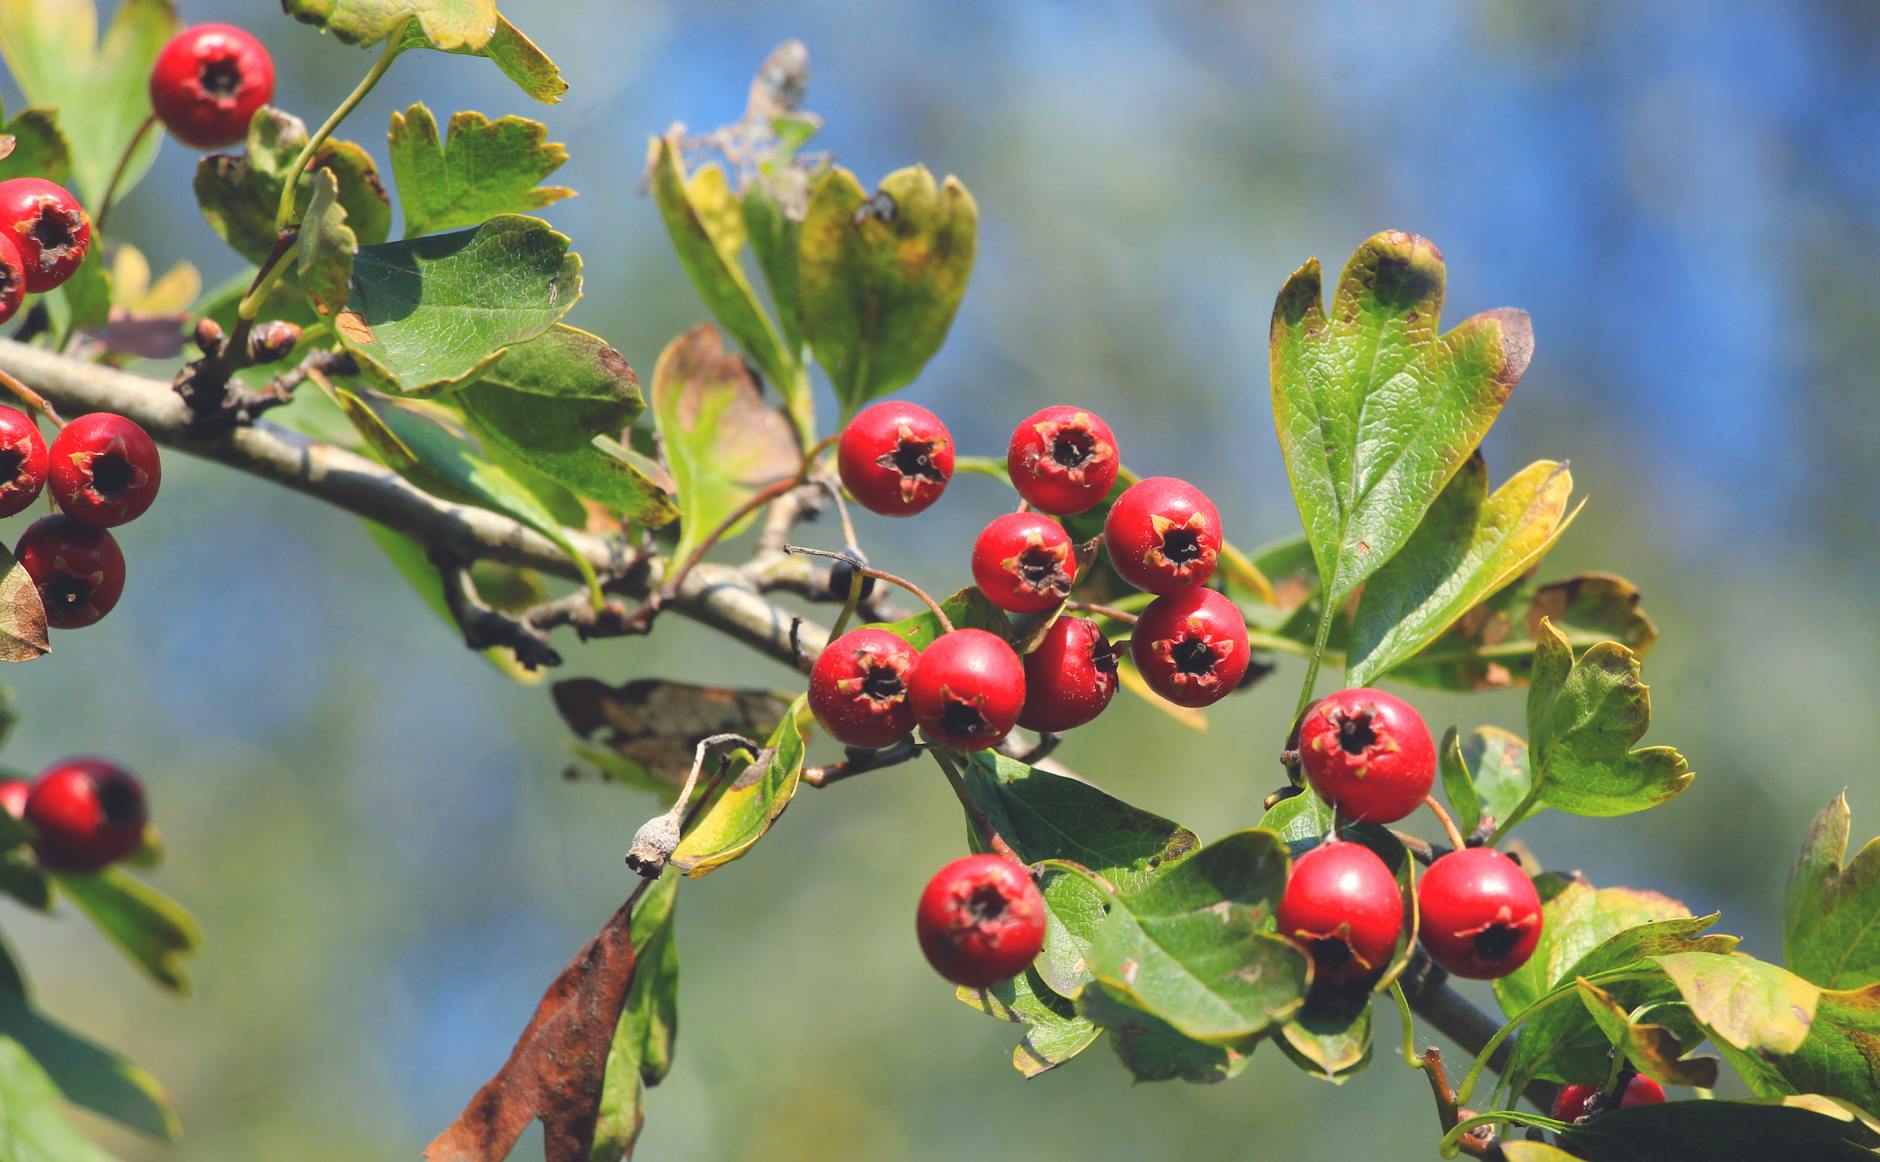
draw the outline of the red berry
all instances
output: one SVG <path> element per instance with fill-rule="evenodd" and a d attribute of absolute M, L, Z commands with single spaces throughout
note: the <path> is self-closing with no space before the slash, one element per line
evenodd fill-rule
<path fill-rule="evenodd" d="M 157 57 L 149 82 L 150 99 L 157 114 L 171 134 L 190 147 L 209 149 L 234 145 L 244 140 L 254 113 L 272 99 L 275 82 L 273 63 L 267 49 L 247 31 L 227 24 L 209 23 L 188 28 L 170 40 Z"/>
<path fill-rule="evenodd" d="M 109 613 L 121 596 L 125 577 L 124 557 L 110 532 L 82 525 L 65 516 L 55 515 L 39 519 L 26 529 L 16 547 L 15 556 L 34 582 L 45 607 L 48 626 L 60 629 L 79 628 L 93 624 Z"/>
<path fill-rule="evenodd" d="M 1455 975 L 1473 979 L 1497 979 L 1522 966 L 1534 951 L 1542 930 L 1541 902 L 1531 880 L 1512 859 L 1492 848 L 1468 848 L 1442 856 L 1433 862 L 1419 883 L 1420 939 L 1432 959 Z"/>
<path fill-rule="evenodd" d="M 1071 515 L 1086 511 L 1102 501 L 1114 484 L 1120 465 L 1120 454 L 1109 426 L 1094 413 L 1067 406 L 1053 406 L 1036 413 L 1017 425 L 1008 449 L 1008 475 L 1022 497 L 1039 511 L 1057 515 Z"/>
<path fill-rule="evenodd" d="M 1586 1113 L 1586 1108 L 1593 1098 L 1602 1092 L 1599 1085 L 1567 1084 L 1560 1091 L 1553 1105 L 1551 1116 L 1560 1121 L 1571 1123 L 1580 1121 Z M 1635 1073 L 1626 1084 L 1617 1104 L 1617 1108 L 1627 1108 L 1642 1105 L 1661 1104 L 1666 1101 L 1665 1091 L 1657 1081 Z M 1595 1114 L 1614 1108 L 1609 1102 L 1600 1102 L 1595 1110 Z"/>
<path fill-rule="evenodd" d="M 32 785 L 24 779 L 0 779 L 0 810 L 15 819 L 23 818 L 25 807 Z"/>
<path fill-rule="evenodd" d="M 921 895 L 917 912 L 917 934 L 924 954 L 937 972 L 951 983 L 983 989 L 1013 978 L 1030 966 L 1043 945 L 1047 907 L 1026 869 L 1002 856 L 982 854 L 958 858 L 937 871 Z"/>
<path fill-rule="evenodd" d="M 1316 981 L 1349 982 L 1376 976 L 1389 963 L 1402 932 L 1403 900 L 1397 881 L 1383 860 L 1363 844 L 1333 839 L 1310 850 L 1295 860 L 1277 911 L 1278 933 L 1302 944 L 1312 956 Z"/>
<path fill-rule="evenodd" d="M 1151 593 L 1164 594 L 1205 584 L 1214 571 L 1223 543 L 1217 508 L 1194 486 L 1173 477 L 1150 477 L 1126 489 L 1111 508 L 1104 529 L 1106 547 L 1116 572 L 1131 585 Z"/>
<path fill-rule="evenodd" d="M 34 783 L 25 805 L 24 818 L 35 830 L 34 851 L 40 863 L 49 870 L 72 873 L 94 873 L 137 850 L 148 819 L 144 791 L 135 776 L 112 763 L 96 758 L 71 758 L 50 766 Z"/>
<path fill-rule="evenodd" d="M 1018 724 L 1035 731 L 1057 733 L 1086 724 L 1100 715 L 1107 707 L 1118 687 L 1116 650 L 1095 623 L 1087 618 L 1064 616 L 1053 623 L 1035 649 L 1023 658 L 1027 696 Z"/>
<path fill-rule="evenodd" d="M 39 496 L 46 482 L 49 466 L 47 447 L 36 425 L 29 416 L 15 408 L 0 406 L 0 517 L 12 516 L 29 507 Z"/>
<path fill-rule="evenodd" d="M 24 301 L 26 293 L 26 272 L 23 258 L 16 243 L 10 235 L 0 231 L 0 325 L 10 321 L 18 312 Z"/>
<path fill-rule="evenodd" d="M 1344 689 L 1317 702 L 1300 723 L 1299 748 L 1303 768 L 1314 789 L 1346 819 L 1377 824 L 1393 823 L 1412 813 L 1430 793 L 1436 770 L 1435 744 L 1421 716 L 1403 700 L 1371 688 Z"/>
<path fill-rule="evenodd" d="M 908 679 L 920 655 L 906 640 L 886 630 L 863 628 L 846 633 L 824 648 L 811 671 L 808 700 L 815 718 L 831 736 L 844 745 L 869 748 L 883 747 L 906 735 L 915 725 L 914 711 L 908 695 Z"/>
<path fill-rule="evenodd" d="M 1026 698 L 1025 668 L 1015 652 L 1002 638 L 981 629 L 965 628 L 941 636 L 921 654 L 910 681 L 909 692 L 917 722 L 932 741 L 963 751 L 989 748 L 1004 738 L 1016 723 Z"/>
<path fill-rule="evenodd" d="M 944 490 L 954 471 L 954 444 L 946 427 L 931 411 L 905 401 L 890 401 L 871 406 L 852 419 L 844 431 L 838 446 L 838 470 L 844 485 L 857 502 L 875 513 L 892 516 L 912 516 L 933 504 Z"/>
<path fill-rule="evenodd" d="M 1071 538 L 1062 527 L 1044 515 L 1028 512 L 1006 514 L 991 521 L 976 539 L 971 558 L 972 573 L 979 590 L 995 605 L 1012 612 L 1041 612 L 1057 606 L 1068 597 L 1076 575 L 1076 563 Z"/>
<path fill-rule="evenodd" d="M 0 183 L 0 228 L 18 248 L 24 272 L 24 291 L 33 294 L 45 293 L 64 283 L 84 260 L 91 240 L 91 220 L 71 192 L 53 182 L 35 178 L 15 178 Z"/>
<path fill-rule="evenodd" d="M 1249 640 L 1244 617 L 1232 601 L 1216 591 L 1204 588 L 1184 590 L 1156 598 L 1142 613 L 1132 631 L 1130 642 L 1132 659 L 1147 684 L 1158 695 L 1183 707 L 1209 706 L 1237 688 L 1250 662 Z"/>
<path fill-rule="evenodd" d="M 161 483 L 161 465 L 157 447 L 145 431 L 133 421 L 109 412 L 94 412 L 68 422 L 55 438 L 50 450 L 50 481 L 53 495 L 66 514 L 79 522 L 101 528 L 113 527 L 136 519 L 151 507 Z"/>

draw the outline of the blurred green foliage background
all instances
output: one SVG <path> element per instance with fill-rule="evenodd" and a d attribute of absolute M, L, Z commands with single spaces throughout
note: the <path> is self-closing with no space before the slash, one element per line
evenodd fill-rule
<path fill-rule="evenodd" d="M 1449 320 L 1505 303 L 1534 312 L 1538 355 L 1486 449 L 1497 481 L 1535 457 L 1568 456 L 1590 505 L 1547 568 L 1617 570 L 1639 583 L 1665 638 L 1644 669 L 1657 694 L 1651 741 L 1679 745 L 1700 774 L 1694 789 L 1657 813 L 1607 822 L 1548 815 L 1522 831 L 1548 865 L 1673 894 L 1774 957 L 1783 877 L 1806 820 L 1833 792 L 1851 787 L 1858 840 L 1880 829 L 1867 719 L 1880 685 L 1872 590 L 1880 460 L 1870 369 L 1879 352 L 1880 10 L 1856 1 L 1715 6 L 1448 0 L 1430 5 L 990 2 L 887 4 L 512 0 L 504 9 L 557 58 L 573 87 L 561 107 L 533 108 L 487 63 L 422 54 L 402 59 L 345 131 L 379 153 L 388 113 L 409 103 L 543 118 L 574 155 L 557 179 L 582 196 L 547 213 L 587 258 L 587 296 L 570 321 L 606 335 L 646 376 L 665 341 L 704 315 L 638 185 L 645 136 L 679 119 L 700 130 L 737 118 L 755 65 L 786 36 L 810 44 L 823 146 L 869 181 L 916 159 L 965 179 L 982 209 L 980 262 L 949 344 L 912 389 L 973 453 L 997 454 L 1013 421 L 1050 401 L 1086 402 L 1109 418 L 1137 469 L 1188 475 L 1216 497 L 1235 539 L 1253 545 L 1297 528 L 1266 404 L 1265 327 L 1274 291 L 1310 253 L 1334 265 L 1377 228 L 1411 228 L 1441 244 L 1451 264 Z M 111 754 L 143 772 L 170 850 L 156 881 L 192 907 L 208 933 L 192 1000 L 159 996 L 82 922 L 0 913 L 48 1011 L 142 1060 L 172 1088 L 187 1128 L 184 1145 L 164 1152 L 97 1124 L 125 1159 L 411 1159 L 503 1059 L 542 988 L 630 888 L 620 855 L 653 801 L 618 788 L 562 782 L 562 731 L 544 693 L 507 684 L 424 610 L 351 517 L 174 455 L 157 512 L 123 532 L 131 585 L 114 616 L 11 679 L 27 716 L 5 759 L 29 770 L 73 751 Z M 910 927 L 918 887 L 964 841 L 943 781 L 917 766 L 808 792 L 751 858 L 681 893 L 682 1035 L 673 1076 L 651 1095 L 645 1159 L 1423 1157 L 1436 1140 L 1425 1081 L 1397 1063 L 1395 1021 L 1380 1020 L 1376 1065 L 1340 1094 L 1266 1053 L 1237 1082 L 1132 1087 L 1101 1044 L 1065 1069 L 1025 1083 L 1005 1063 L 1017 1030 L 966 1012 L 922 963 Z M 1300 671 L 1291 665 L 1194 734 L 1128 697 L 1060 754 L 1110 790 L 1214 837 L 1257 820 Z M 242 21 L 277 55 L 281 104 L 317 122 L 371 62 L 253 0 L 185 0 L 185 19 Z M 188 194 L 195 157 L 171 143 L 114 223 L 161 267 L 187 257 L 214 283 L 237 270 Z M 965 476 L 927 520 L 863 524 L 871 557 L 946 590 L 964 582 L 970 533 L 1007 499 L 992 482 Z M 790 674 L 673 620 L 652 639 L 577 649 L 567 673 L 789 683 Z M 1417 698 L 1433 725 L 1521 724 L 1523 694 Z"/>

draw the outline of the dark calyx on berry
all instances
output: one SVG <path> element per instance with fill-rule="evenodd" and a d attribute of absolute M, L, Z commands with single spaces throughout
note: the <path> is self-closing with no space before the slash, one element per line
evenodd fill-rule
<path fill-rule="evenodd" d="M 199 73 L 199 83 L 205 95 L 217 101 L 232 101 L 241 93 L 245 80 L 240 60 L 232 52 L 204 58 Z"/>
<path fill-rule="evenodd" d="M 991 734 L 1002 733 L 986 716 L 983 710 L 986 700 L 984 696 L 961 696 L 949 688 L 942 691 L 943 707 L 940 719 L 941 730 L 949 737 L 965 739 L 977 738 Z"/>
<path fill-rule="evenodd" d="M 1003 563 L 1003 567 L 1018 579 L 1022 587 L 1036 593 L 1053 595 L 1061 599 L 1069 595 L 1073 579 L 1065 567 L 1065 553 L 1062 549 L 1041 545 L 1031 545 Z"/>
<path fill-rule="evenodd" d="M 896 471 L 903 479 L 903 493 L 910 496 L 923 480 L 943 485 L 947 482 L 947 476 L 933 463 L 936 441 L 918 438 L 906 424 L 901 424 L 894 447 L 877 459 L 878 466 Z"/>

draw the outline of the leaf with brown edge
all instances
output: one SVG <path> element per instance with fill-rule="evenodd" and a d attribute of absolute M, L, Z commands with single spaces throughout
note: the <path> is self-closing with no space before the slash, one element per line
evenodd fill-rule
<path fill-rule="evenodd" d="M 44 606 L 37 588 L 23 566 L 19 565 L 5 546 L 0 546 L 0 661 L 13 662 L 29 661 L 47 654 L 50 650 Z"/>
<path fill-rule="evenodd" d="M 680 787 L 694 760 L 697 743 L 713 734 L 733 733 L 753 737 L 769 736 L 786 714 L 791 700 L 773 691 L 702 686 L 655 679 L 639 679 L 614 687 L 590 677 L 559 681 L 550 688 L 554 704 L 571 730 L 620 762 L 601 768 L 611 777 L 671 794 Z"/>
<path fill-rule="evenodd" d="M 1638 1071 L 1661 1083 L 1708 1088 L 1716 1086 L 1719 1062 L 1713 1057 L 1684 1058 L 1683 1043 L 1674 1031 L 1661 1024 L 1635 1022 L 1628 1008 L 1614 1000 L 1610 993 L 1582 979 L 1576 982 L 1582 1003 L 1604 1033 Z"/>
<path fill-rule="evenodd" d="M 1544 617 L 1579 651 L 1601 641 L 1616 641 L 1641 658 L 1648 654 L 1658 638 L 1657 628 L 1642 608 L 1640 592 L 1631 582 L 1613 574 L 1588 572 L 1538 586 L 1531 575 L 1469 610 L 1450 628 L 1390 673 L 1393 681 L 1442 689 L 1465 690 L 1499 689 L 1528 683 L 1531 674 L 1535 635 Z"/>
<path fill-rule="evenodd" d="M 424 1155 L 426 1162 L 501 1162 L 533 1121 L 543 1125 L 545 1162 L 589 1162 L 602 1098 L 607 1062 L 634 973 L 635 958 L 630 927 L 637 891 L 550 985 L 504 1066 L 478 1091 L 456 1121 L 431 1142 Z"/>

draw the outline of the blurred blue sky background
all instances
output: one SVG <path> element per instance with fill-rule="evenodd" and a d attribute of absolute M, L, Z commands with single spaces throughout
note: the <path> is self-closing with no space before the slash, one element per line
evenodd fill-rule
<path fill-rule="evenodd" d="M 1880 468 L 1872 369 L 1880 353 L 1880 8 L 1857 2 L 1690 5 L 1495 2 L 786 4 L 567 2 L 503 5 L 560 63 L 573 88 L 560 107 L 533 107 L 488 63 L 420 54 L 402 59 L 345 130 L 381 158 L 387 115 L 409 103 L 543 118 L 574 155 L 558 179 L 582 196 L 547 212 L 587 259 L 587 296 L 571 320 L 606 336 L 646 375 L 666 340 L 704 315 L 638 185 L 646 136 L 678 120 L 699 131 L 738 117 L 753 69 L 786 36 L 808 42 L 821 145 L 868 182 L 915 160 L 966 180 L 982 212 L 979 263 L 949 344 L 912 389 L 973 453 L 997 453 L 1016 418 L 1048 402 L 1082 401 L 1110 419 L 1136 468 L 1188 475 L 1217 498 L 1235 540 L 1254 545 L 1297 528 L 1266 402 L 1265 329 L 1274 291 L 1309 254 L 1334 267 L 1369 233 L 1391 226 L 1429 235 L 1450 260 L 1449 321 L 1501 304 L 1534 313 L 1537 357 L 1487 446 L 1497 481 L 1535 457 L 1569 457 L 1590 507 L 1550 560 L 1548 575 L 1601 567 L 1639 581 L 1665 638 L 1645 667 L 1657 695 L 1651 741 L 1680 745 L 1700 774 L 1693 791 L 1657 813 L 1610 822 L 1546 817 L 1523 832 L 1549 865 L 1670 892 L 1776 956 L 1782 878 L 1806 820 L 1837 789 L 1852 788 L 1857 839 L 1880 829 L 1865 710 L 1880 693 L 1871 589 Z M 79 922 L 0 912 L 49 1010 L 139 1057 L 175 1090 L 189 1139 L 167 1152 L 100 1130 L 126 1159 L 410 1159 L 501 1061 L 544 985 L 630 887 L 619 854 L 653 802 L 617 788 L 562 783 L 562 732 L 544 693 L 516 688 L 468 655 L 421 606 L 350 517 L 172 456 L 161 506 L 123 534 L 132 580 L 118 612 L 13 679 L 27 717 L 5 760 L 32 769 L 66 752 L 110 753 L 144 772 L 171 852 L 156 880 L 195 908 L 209 935 L 192 1000 L 158 996 Z M 674 1075 L 652 1095 L 643 1158 L 861 1159 L 1424 1156 L 1405 1142 L 1436 1139 L 1423 1081 L 1395 1063 L 1396 1027 L 1382 1021 L 1376 1065 L 1340 1094 L 1266 1054 L 1222 1087 L 1132 1086 L 1101 1044 L 1061 1071 L 1024 1083 L 1004 1062 L 1017 1033 L 957 1006 L 919 959 L 908 914 L 925 876 L 962 843 L 942 782 L 912 767 L 808 793 L 752 858 L 682 892 L 682 1033 Z M 1213 836 L 1255 821 L 1299 674 L 1290 666 L 1194 734 L 1127 699 L 1061 753 L 1107 788 Z M 186 0 L 186 19 L 244 22 L 277 54 L 281 103 L 317 123 L 371 62 L 254 0 Z M 170 143 L 115 223 L 162 265 L 189 257 L 213 284 L 237 269 L 189 198 L 194 156 Z M 992 483 L 963 478 L 930 521 L 863 525 L 870 556 L 945 589 L 966 582 L 966 538 L 1002 502 Z M 748 660 L 686 625 L 666 622 L 655 639 L 581 650 L 568 673 L 750 680 Z M 1433 723 L 1521 725 L 1522 695 L 1417 698 Z"/>

